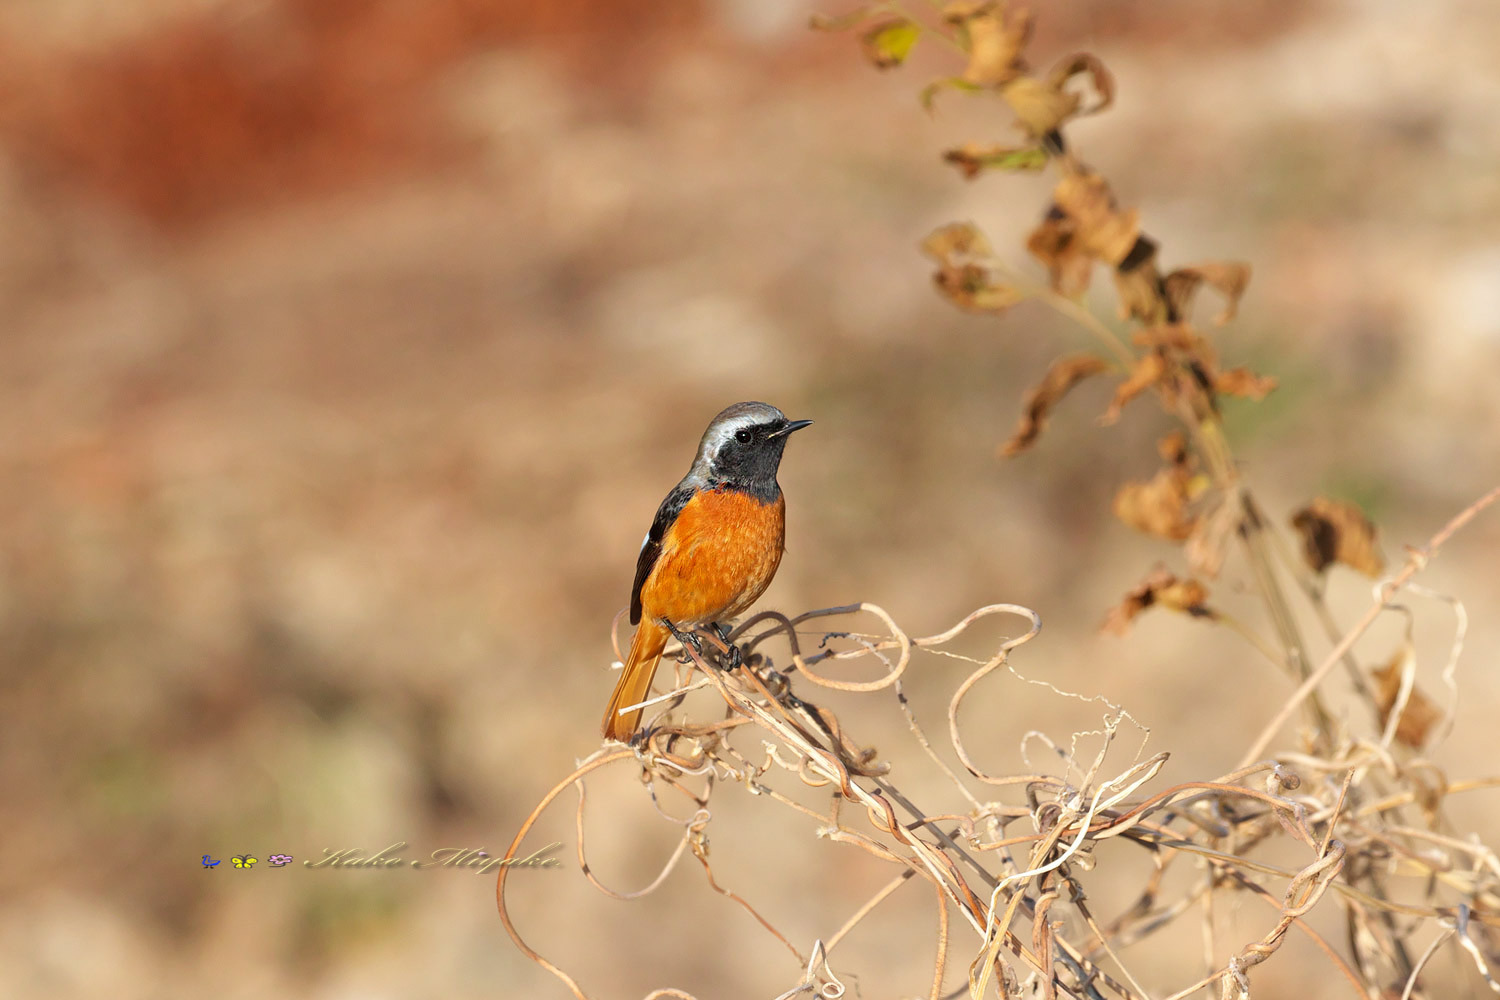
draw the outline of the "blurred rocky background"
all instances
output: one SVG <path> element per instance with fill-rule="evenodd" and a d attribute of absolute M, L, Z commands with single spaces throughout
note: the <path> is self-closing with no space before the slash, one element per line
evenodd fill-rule
<path fill-rule="evenodd" d="M 850 38 L 807 32 L 804 0 L 7 0 L 0 13 L 0 994 L 8 998 L 564 996 L 563 988 L 513 949 L 494 914 L 493 879 L 454 871 L 305 871 L 327 849 L 503 848 L 536 799 L 591 749 L 609 685 L 610 619 L 626 602 L 639 537 L 714 411 L 752 397 L 818 422 L 788 450 L 789 553 L 765 603 L 788 611 L 869 599 L 921 634 L 994 600 L 1029 604 L 1048 625 L 1017 666 L 1062 686 L 1122 701 L 1174 758 L 1167 778 L 1209 777 L 1231 766 L 1287 687 L 1228 631 L 1161 614 L 1120 639 L 1096 634 L 1105 609 L 1169 550 L 1108 516 L 1118 481 L 1150 474 L 1164 421 L 1144 400 L 1119 426 L 1095 427 L 1108 387 L 1080 389 L 1033 453 L 998 460 L 1027 385 L 1082 335 L 1035 305 L 999 318 L 960 315 L 934 293 L 917 243 L 939 223 L 972 218 L 1018 266 L 1050 182 L 1022 175 L 963 180 L 938 157 L 949 144 L 1011 138 L 997 103 L 944 94 L 928 116 L 915 92 L 954 67 L 938 46 L 886 75 L 869 69 Z M 1500 7 L 1485 1 L 1061 0 L 1039 5 L 1038 54 L 1094 51 L 1117 77 L 1117 107 L 1070 129 L 1074 143 L 1142 213 L 1168 267 L 1214 257 L 1249 260 L 1256 276 L 1221 353 L 1282 380 L 1271 399 L 1230 413 L 1239 457 L 1278 518 L 1318 492 L 1363 503 L 1394 559 L 1496 480 L 1500 393 Z M 790 958 L 689 863 L 656 898 L 630 905 L 600 898 L 572 870 L 517 873 L 513 906 L 523 929 L 601 997 L 629 997 L 668 984 L 709 996 L 771 996 L 796 982 Z M 719 876 L 806 944 L 831 932 L 888 874 L 866 858 L 743 805 L 744 823 L 712 826 Z M 1423 580 L 1466 599 L 1472 615 L 1457 731 L 1436 759 L 1457 778 L 1495 770 L 1500 522 L 1493 514 L 1458 537 Z M 622 888 L 644 885 L 675 837 L 628 778 L 602 784 L 590 820 L 598 874 Z M 840 946 L 866 997 L 926 991 L 932 919 L 924 896 L 903 921 L 876 922 Z M 1063 740 L 1102 711 L 1000 680 L 970 708 L 1001 761 L 1033 727 Z M 1415 607 L 1425 683 L 1436 683 L 1453 620 L 1438 603 Z M 1324 965 L 1300 942 L 1255 973 L 1273 991 Z M 1483 791 L 1454 806 L 1459 823 L 1494 834 L 1497 812 Z M 1335 575 L 1334 606 L 1347 622 L 1369 599 L 1363 580 Z M 567 796 L 534 840 L 576 843 Z M 961 672 L 908 681 L 938 706 Z M 1395 624 L 1360 645 L 1367 661 L 1389 655 Z M 867 728 L 900 733 L 884 702 Z"/>

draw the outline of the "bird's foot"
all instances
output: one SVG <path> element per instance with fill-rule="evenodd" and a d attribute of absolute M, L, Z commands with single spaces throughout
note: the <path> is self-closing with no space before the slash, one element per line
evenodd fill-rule
<path fill-rule="evenodd" d="M 726 647 L 726 668 L 730 671 L 736 670 L 743 664 L 743 660 L 740 648 L 730 639 L 730 631 L 727 625 L 720 623 L 715 623 L 712 627 Z"/>
<path fill-rule="evenodd" d="M 698 658 L 702 659 L 703 650 L 701 638 L 693 632 L 680 630 L 670 619 L 662 618 L 662 622 L 676 640 L 684 647 L 683 662 L 692 662 L 692 657 L 686 654 L 686 649 L 691 648 Z"/>

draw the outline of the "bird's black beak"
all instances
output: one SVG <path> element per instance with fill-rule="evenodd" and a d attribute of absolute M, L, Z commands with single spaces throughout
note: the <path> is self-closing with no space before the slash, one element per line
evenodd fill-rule
<path fill-rule="evenodd" d="M 775 438 L 787 436 L 793 432 L 806 427 L 812 424 L 813 420 L 797 420 L 795 421 L 790 421 L 784 426 L 768 435 L 769 438 Z"/>

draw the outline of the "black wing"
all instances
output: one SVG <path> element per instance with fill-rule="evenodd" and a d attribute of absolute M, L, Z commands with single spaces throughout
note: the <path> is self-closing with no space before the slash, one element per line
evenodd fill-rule
<path fill-rule="evenodd" d="M 637 569 L 631 595 L 630 620 L 632 625 L 639 624 L 642 615 L 641 590 L 661 551 L 661 542 L 667 532 L 696 491 L 691 485 L 679 484 L 665 498 L 659 508 L 639 554 Z"/>

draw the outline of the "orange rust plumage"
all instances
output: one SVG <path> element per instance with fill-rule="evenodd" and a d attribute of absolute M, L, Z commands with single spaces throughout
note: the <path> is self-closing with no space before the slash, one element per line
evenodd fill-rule
<path fill-rule="evenodd" d="M 611 739 L 627 740 L 639 724 L 641 709 L 619 714 L 621 708 L 644 701 L 670 632 L 658 622 L 665 617 L 681 631 L 735 618 L 758 599 L 772 580 L 784 550 L 784 497 L 767 504 L 739 491 L 724 489 L 699 492 L 690 499 L 664 536 L 659 554 L 639 593 L 643 616 L 604 718 L 604 736 Z"/>
<path fill-rule="evenodd" d="M 784 500 L 775 477 L 786 435 L 811 422 L 787 420 L 779 410 L 761 403 L 742 403 L 722 411 L 706 430 L 691 471 L 663 502 L 642 549 L 632 601 L 632 621 L 639 623 L 622 671 L 606 710 L 602 728 L 605 738 L 627 741 L 638 728 L 642 710 L 627 708 L 646 700 L 661 654 L 671 633 L 666 623 L 682 632 L 727 621 L 744 612 L 759 598 L 774 577 L 784 549 Z"/>
<path fill-rule="evenodd" d="M 768 504 L 734 489 L 700 491 L 689 501 L 667 533 L 654 567 L 641 589 L 642 606 L 656 611 L 652 617 L 667 617 L 680 627 L 691 627 L 734 618 L 759 598 L 773 578 L 784 550 L 784 498 L 779 496 Z"/>

